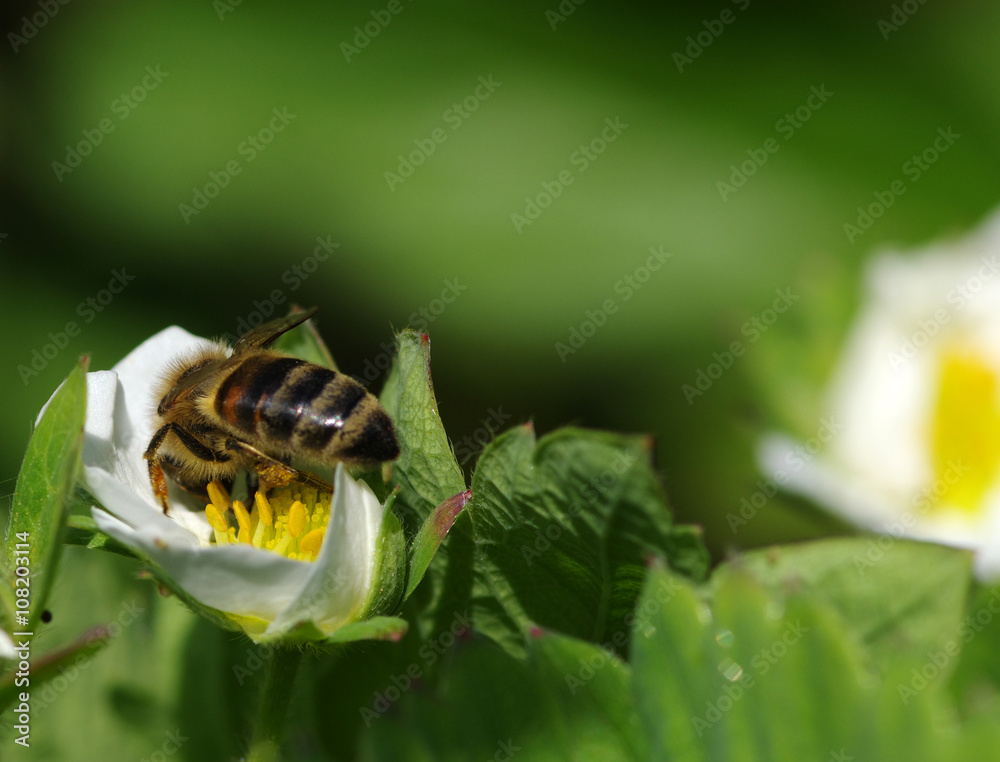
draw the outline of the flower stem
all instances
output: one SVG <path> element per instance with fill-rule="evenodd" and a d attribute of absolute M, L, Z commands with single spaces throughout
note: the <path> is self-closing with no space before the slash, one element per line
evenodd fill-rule
<path fill-rule="evenodd" d="M 294 647 L 284 646 L 275 646 L 273 654 L 267 663 L 256 720 L 253 727 L 251 743 L 246 758 L 248 762 L 277 762 L 280 758 L 280 745 L 297 671 L 303 655 L 302 651 Z"/>

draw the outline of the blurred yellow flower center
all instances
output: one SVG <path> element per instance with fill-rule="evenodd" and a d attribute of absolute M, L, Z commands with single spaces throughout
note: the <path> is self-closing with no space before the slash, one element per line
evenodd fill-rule
<path fill-rule="evenodd" d="M 253 506 L 249 512 L 241 500 L 231 501 L 224 487 L 216 481 L 207 485 L 211 502 L 206 507 L 206 517 L 214 532 L 215 544 L 220 545 L 242 543 L 281 554 L 293 560 L 314 561 L 318 555 L 330 516 L 331 495 L 308 486 L 297 484 L 271 490 L 269 497 L 259 491 L 255 493 Z"/>
<path fill-rule="evenodd" d="M 938 390 L 932 425 L 932 461 L 935 480 L 931 490 L 938 506 L 951 506 L 973 513 L 981 508 L 985 494 L 995 483 L 1000 465 L 1000 385 L 996 371 L 971 352 L 951 350 L 945 353 L 941 362 Z"/>

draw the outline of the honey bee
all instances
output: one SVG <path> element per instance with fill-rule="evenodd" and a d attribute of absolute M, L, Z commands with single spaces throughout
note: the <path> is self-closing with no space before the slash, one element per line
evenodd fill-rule
<path fill-rule="evenodd" d="M 207 484 L 215 479 L 229 487 L 240 470 L 256 474 L 263 489 L 302 481 L 332 492 L 327 482 L 290 466 L 293 456 L 307 463 L 329 466 L 341 461 L 348 465 L 371 466 L 397 458 L 400 452 L 393 423 L 376 398 L 351 377 L 268 347 L 280 336 L 316 313 L 315 308 L 266 323 L 242 336 L 231 350 L 221 341 L 171 365 L 157 389 L 157 429 L 144 453 L 154 494 L 168 512 L 166 475 L 184 490 L 207 499 Z"/>

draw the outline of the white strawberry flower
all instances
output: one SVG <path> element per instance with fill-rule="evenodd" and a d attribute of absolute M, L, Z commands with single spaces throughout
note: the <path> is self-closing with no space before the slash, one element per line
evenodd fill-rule
<path fill-rule="evenodd" d="M 823 413 L 843 427 L 816 457 L 804 459 L 798 442 L 773 434 L 762 440 L 758 455 L 764 472 L 786 476 L 785 488 L 807 496 L 866 529 L 975 549 L 977 571 L 986 578 L 1000 574 L 1000 215 L 996 215 L 968 237 L 937 243 L 912 253 L 887 252 L 874 258 L 867 268 L 864 301 L 828 391 Z"/>
<path fill-rule="evenodd" d="M 109 371 L 90 372 L 87 378 L 87 407 L 82 458 L 84 483 L 98 503 L 91 510 L 99 530 L 118 540 L 151 565 L 163 582 L 194 608 L 228 626 L 242 629 L 258 642 L 284 638 L 325 639 L 346 625 L 392 607 L 402 583 L 402 534 L 397 520 L 364 482 L 355 481 L 340 464 L 335 471 L 333 496 L 292 494 L 296 484 L 255 503 L 251 511 L 230 501 L 224 490 L 212 489 L 212 505 L 206 517 L 206 504 L 170 485 L 170 513 L 166 516 L 153 494 L 143 454 L 154 432 L 155 387 L 172 360 L 189 355 L 208 342 L 173 326 L 148 339 Z M 227 531 L 226 521 L 237 526 Z"/>

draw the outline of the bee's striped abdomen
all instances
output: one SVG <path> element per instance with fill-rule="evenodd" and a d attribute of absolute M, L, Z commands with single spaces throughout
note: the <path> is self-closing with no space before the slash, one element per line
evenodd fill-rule
<path fill-rule="evenodd" d="M 339 375 L 329 380 L 323 391 L 304 413 L 295 429 L 295 448 L 320 453 L 327 448 L 335 434 L 339 433 L 357 407 L 368 394 L 360 384 L 345 376 Z"/>
<path fill-rule="evenodd" d="M 321 366 L 290 357 L 267 355 L 243 361 L 220 385 L 215 396 L 215 410 L 222 419 L 253 441 L 253 434 L 261 440 L 263 449 L 296 453 L 309 460 L 331 463 L 341 460 L 359 464 L 380 462 L 397 458 L 399 451 L 392 422 L 374 397 L 360 384 L 349 377 Z"/>
<path fill-rule="evenodd" d="M 300 366 L 307 365 L 305 361 L 290 357 L 263 357 L 259 362 L 243 362 L 223 381 L 216 394 L 215 407 L 219 416 L 231 425 L 248 433 L 252 433 L 256 430 L 263 411 L 267 409 L 271 399 L 282 387 L 291 373 Z"/>

